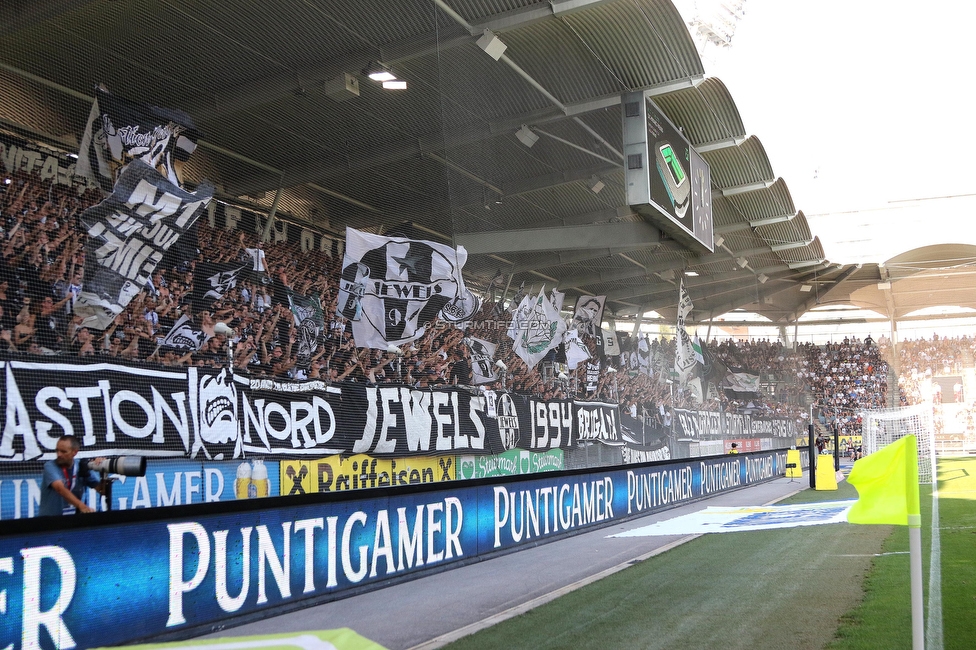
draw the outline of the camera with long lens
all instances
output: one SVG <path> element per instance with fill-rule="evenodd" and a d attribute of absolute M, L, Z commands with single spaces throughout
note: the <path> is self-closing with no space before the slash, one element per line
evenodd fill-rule
<path fill-rule="evenodd" d="M 116 457 L 91 459 L 87 461 L 89 471 L 99 472 L 101 476 L 101 491 L 108 511 L 112 511 L 112 485 L 117 476 L 145 477 L 147 461 L 145 457 L 137 456 L 120 456 Z"/>
<path fill-rule="evenodd" d="M 100 459 L 94 459 L 88 462 L 88 466 L 91 471 L 96 471 L 100 473 L 139 477 L 145 476 L 146 470 L 146 458 L 139 456 L 121 456 L 117 457 Z"/>

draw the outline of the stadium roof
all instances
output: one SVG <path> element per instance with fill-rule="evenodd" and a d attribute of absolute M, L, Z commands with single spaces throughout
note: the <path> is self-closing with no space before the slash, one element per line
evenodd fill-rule
<path fill-rule="evenodd" d="M 346 225 L 375 232 L 408 227 L 428 238 L 472 246 L 464 276 L 473 288 L 484 288 L 500 270 L 511 287 L 547 284 L 570 293 L 607 294 L 609 307 L 620 317 L 652 310 L 671 315 L 677 302 L 677 283 L 683 274 L 699 320 L 741 307 L 785 324 L 826 299 L 837 300 L 882 281 L 881 268 L 831 265 L 783 179 L 777 177 L 759 138 L 746 130 L 732 97 L 719 79 L 707 77 L 687 27 L 668 0 L 434 0 L 422 3 L 384 0 L 325 0 L 216 3 L 202 0 L 174 3 L 151 0 L 39 0 L 9 7 L 0 28 L 0 127 L 73 150 L 84 127 L 95 85 L 102 83 L 115 94 L 189 112 L 205 135 L 185 174 L 191 183 L 206 178 L 217 184 L 221 199 L 269 209 L 279 191 L 278 216 L 294 223 L 314 225 L 340 235 Z M 625 203 L 620 96 L 631 91 L 645 91 L 711 165 L 715 235 L 723 241 L 713 254 L 696 255 L 661 233 Z M 377 62 L 408 83 L 407 90 L 386 90 L 365 75 Z M 529 148 L 515 134 L 524 127 L 539 139 Z M 346 74 L 358 85 L 358 96 L 348 91 Z"/>

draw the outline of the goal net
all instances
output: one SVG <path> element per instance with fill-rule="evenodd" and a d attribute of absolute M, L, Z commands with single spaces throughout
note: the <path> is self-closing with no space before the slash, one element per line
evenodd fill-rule
<path fill-rule="evenodd" d="M 870 454 L 908 435 L 915 434 L 918 442 L 919 483 L 924 484 L 933 484 L 936 476 L 935 464 L 936 460 L 934 438 L 933 416 L 931 404 L 925 403 L 907 407 L 861 411 L 862 425 L 862 445 L 865 454 Z"/>

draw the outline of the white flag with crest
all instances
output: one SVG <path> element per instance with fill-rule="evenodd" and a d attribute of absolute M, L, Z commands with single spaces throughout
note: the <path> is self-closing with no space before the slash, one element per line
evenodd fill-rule
<path fill-rule="evenodd" d="M 545 356 L 561 342 L 566 326 L 553 305 L 544 292 L 540 291 L 537 297 L 524 300 L 515 315 L 509 334 L 513 340 L 513 351 L 531 368 L 535 367 Z M 511 336 L 514 330 L 515 336 Z"/>

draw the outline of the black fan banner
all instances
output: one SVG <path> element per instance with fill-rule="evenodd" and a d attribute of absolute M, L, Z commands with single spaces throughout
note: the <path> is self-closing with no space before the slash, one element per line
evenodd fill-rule
<path fill-rule="evenodd" d="M 626 442 L 620 424 L 619 409 L 616 404 L 567 400 L 544 400 L 507 392 L 490 392 L 451 387 L 419 390 L 408 386 L 252 379 L 217 368 L 152 368 L 136 364 L 0 360 L 0 393 L 3 397 L 5 418 L 0 427 L 0 463 L 53 459 L 58 436 L 71 433 L 81 440 L 83 456 L 120 455 L 226 460 L 245 457 L 314 458 L 331 455 L 367 454 L 383 458 L 464 454 L 485 455 L 520 449 L 540 452 L 570 448 L 582 441 L 618 446 Z"/>

